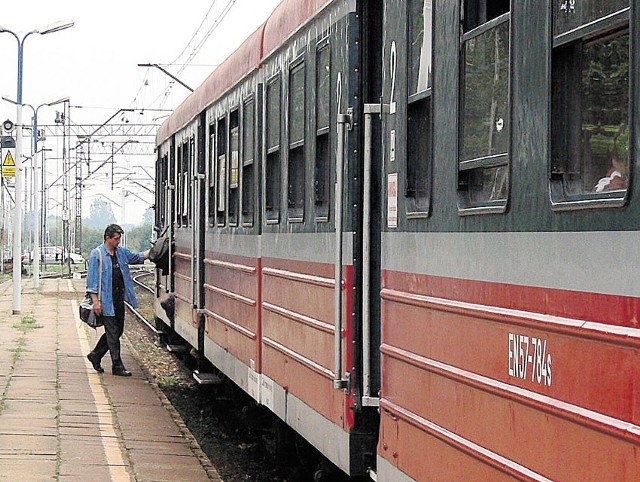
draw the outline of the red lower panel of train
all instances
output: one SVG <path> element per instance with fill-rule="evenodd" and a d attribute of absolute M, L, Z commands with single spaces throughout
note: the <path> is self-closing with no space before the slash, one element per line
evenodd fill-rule
<path fill-rule="evenodd" d="M 601 322 L 612 317 L 610 312 L 589 311 L 589 318 L 576 318 L 586 312 L 574 299 L 589 299 L 589 305 L 607 310 L 613 296 L 546 289 L 547 296 L 542 296 L 539 288 L 499 285 L 493 283 L 386 272 L 382 297 L 382 375 L 380 456 L 418 480 L 437 479 L 461 471 L 468 474 L 500 473 L 527 479 L 546 477 L 556 480 L 640 480 L 640 395 L 637 389 L 640 385 L 640 332 L 619 319 L 616 325 Z M 621 307 L 638 307 L 637 300 L 617 297 Z M 531 311 L 531 299 L 547 299 L 538 312 Z M 465 300 L 452 299 L 451 293 L 465 293 Z M 558 315 L 559 305 L 574 317 Z M 506 291 L 510 304 L 505 307 Z M 485 480 L 496 480 L 494 474 Z"/>

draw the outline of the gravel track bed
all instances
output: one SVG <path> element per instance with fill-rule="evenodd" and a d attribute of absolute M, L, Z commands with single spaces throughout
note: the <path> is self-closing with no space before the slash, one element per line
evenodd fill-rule
<path fill-rule="evenodd" d="M 241 411 L 227 390 L 222 390 L 218 387 L 199 386 L 192 378 L 191 371 L 186 365 L 191 361 L 189 356 L 182 360 L 176 355 L 168 352 L 154 333 L 127 311 L 125 330 L 126 340 L 134 347 L 139 362 L 146 372 L 150 382 L 155 384 L 164 394 L 225 482 L 253 481 L 260 482 L 296 481 L 304 482 L 314 480 L 308 475 L 302 474 L 300 469 L 292 468 L 290 464 L 276 464 L 263 442 L 263 434 L 248 429 Z M 153 301 L 151 293 L 138 288 L 138 296 L 140 304 L 139 312 L 148 319 L 153 319 Z"/>

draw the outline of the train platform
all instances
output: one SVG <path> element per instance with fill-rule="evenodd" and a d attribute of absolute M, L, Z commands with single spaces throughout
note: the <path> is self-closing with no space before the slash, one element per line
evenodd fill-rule
<path fill-rule="evenodd" d="M 103 360 L 104 374 L 95 372 L 86 357 L 101 331 L 95 332 L 79 320 L 77 308 L 85 282 L 80 280 L 44 279 L 38 289 L 33 289 L 32 280 L 23 280 L 21 314 L 12 314 L 12 285 L 11 281 L 0 284 L 0 468 L 0 480 L 41 481 L 48 480 L 77 481 L 220 481 L 218 474 L 168 401 L 157 387 L 148 382 L 142 369 L 136 361 L 134 348 L 123 339 L 123 360 L 133 377 L 118 377 L 111 375 L 109 355 Z"/>

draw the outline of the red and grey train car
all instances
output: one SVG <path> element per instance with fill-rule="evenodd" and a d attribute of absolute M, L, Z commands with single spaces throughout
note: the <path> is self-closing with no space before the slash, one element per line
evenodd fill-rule
<path fill-rule="evenodd" d="M 268 20 L 175 111 L 158 133 L 157 230 L 166 230 L 175 242 L 172 267 L 158 278 L 157 316 L 226 376 L 308 441 L 347 475 L 371 475 L 381 481 L 440 480 L 640 480 L 640 309 L 639 254 L 640 201 L 637 195 L 639 61 L 638 0 L 527 1 L 451 0 L 284 0 Z M 176 313 L 169 317 L 159 303 L 174 296 Z"/>

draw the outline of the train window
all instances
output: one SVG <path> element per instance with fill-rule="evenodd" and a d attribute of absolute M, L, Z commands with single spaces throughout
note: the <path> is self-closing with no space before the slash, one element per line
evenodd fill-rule
<path fill-rule="evenodd" d="M 321 221 L 327 221 L 329 216 L 331 173 L 330 138 L 330 109 L 331 101 L 330 97 L 331 91 L 330 81 L 331 77 L 330 70 L 330 52 L 329 44 L 325 42 L 318 47 L 316 55 L 316 150 L 314 174 L 314 192 L 316 212 L 316 218 Z"/>
<path fill-rule="evenodd" d="M 169 176 L 168 176 L 171 189 L 168 195 L 170 198 L 170 209 L 168 213 L 169 217 L 168 218 L 168 223 L 177 223 L 177 211 L 176 202 L 177 198 L 176 194 L 177 192 L 176 185 L 177 181 L 176 166 L 176 148 L 173 139 L 171 140 L 169 151 Z"/>
<path fill-rule="evenodd" d="M 409 96 L 414 95 L 431 89 L 432 79 L 432 0 L 410 0 L 408 6 L 409 25 L 408 30 L 409 39 L 408 66 Z"/>
<path fill-rule="evenodd" d="M 510 28 L 509 1 L 465 1 L 464 18 L 464 33 L 462 38 L 461 95 L 459 163 L 458 185 L 459 205 L 463 214 L 504 211 L 508 190 L 508 163 L 510 135 L 509 77 L 510 67 Z"/>
<path fill-rule="evenodd" d="M 552 63 L 552 97 L 550 181 L 552 201 L 555 209 L 603 206 L 618 206 L 624 203 L 629 180 L 629 133 L 631 107 L 629 102 L 630 68 L 629 1 L 610 0 L 606 1 L 562 2 L 553 5 L 554 33 Z"/>
<path fill-rule="evenodd" d="M 182 226 L 189 226 L 189 209 L 190 201 L 189 203 L 190 182 L 189 178 L 190 166 L 190 145 L 188 141 L 185 141 L 182 146 L 181 178 L 181 207 L 180 211 L 181 223 Z"/>
<path fill-rule="evenodd" d="M 304 153 L 305 145 L 305 65 L 302 61 L 290 68 L 289 79 L 289 147 L 288 170 L 288 216 L 290 220 L 301 220 L 304 214 L 305 178 L 305 157 Z"/>
<path fill-rule="evenodd" d="M 216 156 L 215 137 L 215 124 L 211 124 L 209 127 L 209 153 L 208 176 L 208 220 L 209 226 L 215 226 L 215 204 L 216 198 L 215 183 L 216 179 L 215 162 Z"/>
<path fill-rule="evenodd" d="M 230 152 L 229 151 L 230 159 L 228 209 L 229 224 L 237 226 L 238 222 L 240 174 L 239 161 L 239 110 L 237 109 L 230 113 L 230 130 L 229 134 Z"/>
<path fill-rule="evenodd" d="M 196 167 L 195 162 L 195 156 L 196 152 L 195 145 L 195 139 L 192 135 L 187 142 L 188 150 L 186 170 L 186 197 L 185 201 L 186 207 L 186 226 L 192 226 L 192 215 L 193 205 L 192 201 L 193 197 L 192 195 L 193 183 L 191 182 L 192 170 Z"/>
<path fill-rule="evenodd" d="M 277 223 L 279 220 L 281 191 L 280 186 L 281 181 L 280 154 L 281 87 L 280 76 L 278 75 L 269 81 L 267 85 L 266 111 L 266 116 L 267 126 L 266 127 L 267 149 L 265 173 L 265 218 L 268 223 Z"/>
<path fill-rule="evenodd" d="M 225 226 L 227 179 L 227 157 L 226 153 L 227 141 L 226 119 L 224 117 L 219 119 L 217 125 L 217 141 L 216 145 L 217 149 L 217 180 L 216 221 L 219 226 Z"/>
<path fill-rule="evenodd" d="M 252 98 L 244 102 L 243 111 L 242 168 L 242 224 L 246 226 L 252 226 L 254 221 L 254 169 L 255 147 L 254 134 L 255 136 L 255 104 Z"/>
<path fill-rule="evenodd" d="M 166 154 L 162 156 L 159 156 L 156 165 L 156 176 L 158 189 L 156 189 L 155 198 L 155 226 L 159 229 L 163 229 L 166 220 L 165 215 L 166 206 L 167 172 L 168 157 Z"/>
<path fill-rule="evenodd" d="M 510 0 L 468 0 L 464 2 L 464 31 L 468 32 L 501 16 L 510 11 Z"/>
<path fill-rule="evenodd" d="M 409 213 L 428 212 L 430 186 L 431 146 L 431 98 L 432 76 L 432 0 L 411 0 L 408 5 L 408 16 L 409 20 L 408 35 L 408 75 L 409 89 L 407 125 L 406 191 L 407 203 L 407 209 Z"/>
<path fill-rule="evenodd" d="M 182 196 L 180 213 L 181 217 L 181 226 L 188 226 L 189 189 L 190 185 L 189 178 L 189 167 L 190 153 L 188 141 L 184 141 L 182 148 L 181 187 L 181 196 Z"/>
<path fill-rule="evenodd" d="M 183 192 L 184 188 L 183 171 L 183 158 L 184 156 L 183 145 L 184 144 L 180 143 L 177 148 L 177 162 L 176 185 L 176 193 L 175 197 L 176 201 L 176 225 L 181 227 L 182 223 L 182 217 L 184 197 Z"/>

